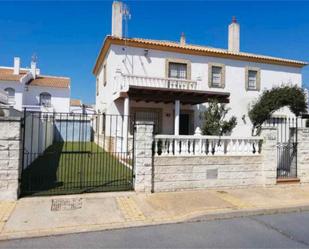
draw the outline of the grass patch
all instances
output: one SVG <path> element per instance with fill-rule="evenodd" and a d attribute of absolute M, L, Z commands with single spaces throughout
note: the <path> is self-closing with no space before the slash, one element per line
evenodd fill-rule
<path fill-rule="evenodd" d="M 107 152 L 92 142 L 68 142 L 64 143 L 56 143 L 47 148 L 43 154 L 37 158 L 23 171 L 22 182 L 22 195 L 38 195 L 65 194 L 102 191 L 119 191 L 132 189 L 133 174 L 132 169 L 123 163 L 125 161 L 130 162 L 125 153 L 111 153 Z M 32 154 L 25 154 L 25 160 L 31 161 Z"/>

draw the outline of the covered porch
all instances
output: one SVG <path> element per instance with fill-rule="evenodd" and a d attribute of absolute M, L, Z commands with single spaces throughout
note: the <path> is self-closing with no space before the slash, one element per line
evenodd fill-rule
<path fill-rule="evenodd" d="M 197 109 L 197 105 L 205 103 L 214 98 L 218 99 L 222 103 L 229 103 L 229 93 L 225 92 L 201 91 L 196 90 L 178 89 L 158 88 L 134 86 L 130 86 L 128 91 L 121 93 L 120 98 L 123 98 L 123 115 L 126 116 L 132 115 L 138 121 L 153 121 L 155 125 L 154 130 L 155 134 L 180 135 L 193 135 L 196 129 L 199 125 L 199 110 Z"/>

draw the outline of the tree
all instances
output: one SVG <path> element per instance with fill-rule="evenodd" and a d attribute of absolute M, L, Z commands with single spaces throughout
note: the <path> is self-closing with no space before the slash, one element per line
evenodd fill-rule
<path fill-rule="evenodd" d="M 298 117 L 301 113 L 307 112 L 307 108 L 306 95 L 303 89 L 299 87 L 295 86 L 282 86 L 280 87 L 275 87 L 269 90 L 265 90 L 254 105 L 252 107 L 248 114 L 251 121 L 253 125 L 252 130 L 252 135 L 260 135 L 261 128 L 264 122 L 269 119 L 274 112 L 284 106 L 288 106 L 291 111 Z"/>
<path fill-rule="evenodd" d="M 230 134 L 234 128 L 237 124 L 237 120 L 235 116 L 232 116 L 229 120 L 225 120 L 225 118 L 230 109 L 231 108 L 226 108 L 225 104 L 219 104 L 219 103 L 216 99 L 209 101 L 209 106 L 205 112 L 204 113 L 204 123 L 202 129 L 203 135 L 215 135 L 220 136 Z"/>

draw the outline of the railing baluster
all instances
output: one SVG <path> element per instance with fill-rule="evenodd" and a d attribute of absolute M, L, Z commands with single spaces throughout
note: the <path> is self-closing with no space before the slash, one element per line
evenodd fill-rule
<path fill-rule="evenodd" d="M 260 144 L 261 138 L 251 137 L 243 138 L 235 137 L 231 137 L 203 136 L 188 136 L 160 135 L 156 135 L 155 138 L 154 150 L 154 154 L 158 156 L 171 156 L 184 155 L 188 156 L 209 155 L 256 155 L 260 154 Z"/>

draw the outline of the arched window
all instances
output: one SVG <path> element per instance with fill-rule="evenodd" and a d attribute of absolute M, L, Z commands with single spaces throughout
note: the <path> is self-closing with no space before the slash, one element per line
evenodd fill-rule
<path fill-rule="evenodd" d="M 8 101 L 10 104 L 14 104 L 15 102 L 15 91 L 14 89 L 9 87 L 10 88 L 6 88 L 5 91 L 7 93 L 8 97 Z"/>
<path fill-rule="evenodd" d="M 51 105 L 51 94 L 47 93 L 48 92 L 44 92 L 40 94 L 40 105 L 48 107 L 52 106 Z"/>

